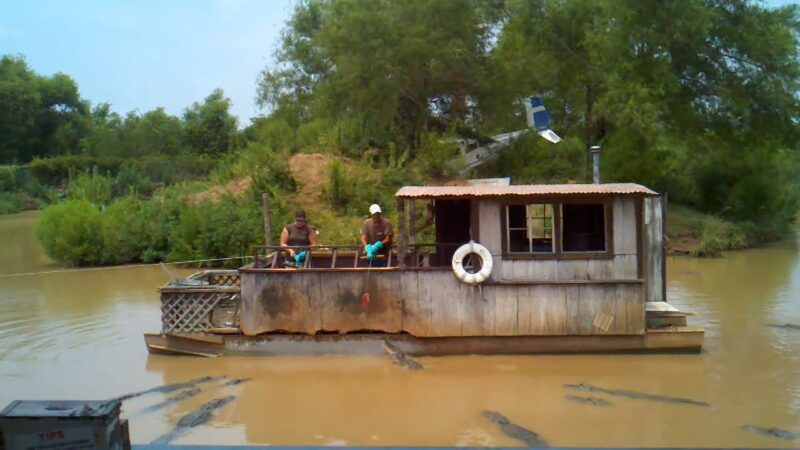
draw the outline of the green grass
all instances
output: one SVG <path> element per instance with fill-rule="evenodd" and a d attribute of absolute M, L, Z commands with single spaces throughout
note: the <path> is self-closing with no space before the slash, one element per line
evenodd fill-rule
<path fill-rule="evenodd" d="M 712 215 L 702 213 L 684 206 L 671 204 L 668 209 L 667 222 L 667 235 L 670 241 L 670 250 L 677 253 L 688 253 L 694 256 L 718 256 L 725 251 L 746 248 L 753 240 L 748 234 L 746 227 L 737 224 Z"/>

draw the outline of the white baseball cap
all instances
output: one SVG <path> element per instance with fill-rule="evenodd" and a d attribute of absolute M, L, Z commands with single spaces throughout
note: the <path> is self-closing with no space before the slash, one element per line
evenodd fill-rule
<path fill-rule="evenodd" d="M 370 215 L 373 215 L 377 213 L 381 213 L 382 211 L 379 205 L 377 204 L 372 204 L 369 208 Z"/>

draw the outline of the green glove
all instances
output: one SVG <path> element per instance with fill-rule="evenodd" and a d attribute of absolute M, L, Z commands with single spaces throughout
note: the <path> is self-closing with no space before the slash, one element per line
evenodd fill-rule
<path fill-rule="evenodd" d="M 374 253 L 378 253 L 376 252 L 384 248 L 383 242 L 381 241 L 377 241 L 377 242 L 373 244 Z"/>
<path fill-rule="evenodd" d="M 368 243 L 365 247 L 366 258 L 371 261 L 374 257 L 376 251 L 373 245 Z"/>
<path fill-rule="evenodd" d="M 295 257 L 294 257 L 296 265 L 300 265 L 301 261 L 304 261 L 307 255 L 307 251 L 301 251 L 303 252 L 296 253 Z"/>

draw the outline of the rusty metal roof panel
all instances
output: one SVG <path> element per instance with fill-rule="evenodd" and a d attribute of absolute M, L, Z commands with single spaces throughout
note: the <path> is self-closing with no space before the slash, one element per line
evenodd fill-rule
<path fill-rule="evenodd" d="M 548 196 L 571 195 L 639 195 L 654 196 L 659 194 L 644 186 L 633 183 L 608 183 L 604 184 L 553 184 L 500 186 L 496 185 L 444 186 L 406 186 L 397 191 L 396 198 L 435 198 L 458 197 L 490 197 L 513 196 Z"/>

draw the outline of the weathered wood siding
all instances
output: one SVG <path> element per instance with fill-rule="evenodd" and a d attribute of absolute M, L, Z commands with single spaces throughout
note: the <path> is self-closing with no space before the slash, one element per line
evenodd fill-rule
<path fill-rule="evenodd" d="M 495 200 L 484 200 L 479 203 L 481 221 L 478 241 L 489 249 L 493 255 L 495 267 L 492 274 L 492 280 L 609 280 L 613 279 L 628 280 L 641 278 L 638 272 L 636 198 L 630 197 L 616 197 L 613 202 L 613 211 L 612 242 L 613 258 L 573 259 L 502 259 L 502 230 L 500 226 L 500 215 L 505 213 L 501 203 Z"/>
<path fill-rule="evenodd" d="M 491 280 L 499 280 L 501 277 L 503 262 L 501 257 L 502 253 L 502 243 L 501 214 L 505 213 L 500 203 L 496 201 L 481 200 L 476 203 L 479 216 L 479 232 L 476 241 L 487 247 L 493 256 L 494 264 L 494 269 L 491 276 Z"/>
<path fill-rule="evenodd" d="M 495 267 L 490 280 L 478 287 L 462 283 L 450 271 L 380 270 L 372 271 L 367 282 L 366 271 L 287 271 L 258 272 L 242 270 L 242 301 L 241 330 L 248 335 L 275 332 L 307 333 L 330 332 L 344 333 L 361 331 L 406 332 L 418 337 L 473 336 L 578 335 L 626 335 L 643 333 L 645 322 L 644 300 L 660 292 L 661 259 L 651 252 L 643 265 L 650 272 L 639 274 L 636 197 L 618 197 L 613 200 L 612 258 L 568 259 L 503 260 L 501 214 L 505 213 L 501 202 L 494 200 L 477 201 L 478 241 L 489 249 L 493 256 Z M 649 199 L 645 203 L 644 227 L 652 238 L 661 238 L 661 228 L 654 228 L 654 222 L 660 224 L 661 208 Z M 366 290 L 370 295 L 370 303 L 364 307 L 361 298 Z M 644 244 L 645 248 L 660 248 L 661 240 Z M 638 279 L 653 279 L 655 283 L 640 283 Z"/>
<path fill-rule="evenodd" d="M 645 290 L 646 301 L 664 301 L 664 252 L 663 197 L 649 197 L 644 199 L 643 210 L 644 217 L 643 222 L 644 229 L 643 244 L 643 276 L 646 281 Z"/>
<path fill-rule="evenodd" d="M 471 286 L 460 282 L 449 270 L 431 271 L 391 270 L 371 273 L 367 283 L 365 272 L 287 271 L 277 272 L 242 272 L 242 299 L 241 330 L 247 335 L 275 332 L 307 333 L 334 332 L 343 333 L 361 331 L 404 332 L 420 337 L 464 336 L 575 335 L 618 335 L 643 333 L 644 321 L 643 287 L 641 283 L 613 283 L 502 285 Z M 365 307 L 360 300 L 366 288 L 369 292 L 371 301 Z"/>

